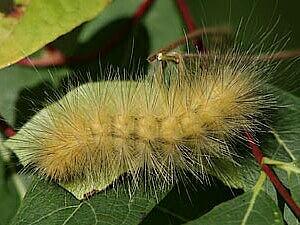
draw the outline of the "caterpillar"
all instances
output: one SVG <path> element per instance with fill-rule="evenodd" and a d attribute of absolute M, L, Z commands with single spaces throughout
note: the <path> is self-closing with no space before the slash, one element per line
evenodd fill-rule
<path fill-rule="evenodd" d="M 216 160 L 229 162 L 235 164 L 235 158 L 240 156 L 235 149 L 235 143 L 244 140 L 244 131 L 259 132 L 267 127 L 265 119 L 268 115 L 268 111 L 276 107 L 276 99 L 266 88 L 266 72 L 258 57 L 244 61 L 242 56 L 237 57 L 237 51 L 230 51 L 225 54 L 216 51 L 207 58 L 199 56 L 194 66 L 185 63 L 180 54 L 172 54 L 180 61 L 177 67 L 162 69 L 159 63 L 146 77 L 135 80 L 119 80 L 120 74 L 109 74 L 112 78 L 104 81 L 90 82 L 72 89 L 64 96 L 59 96 L 58 100 L 50 100 L 50 103 L 21 128 L 17 135 L 5 142 L 17 155 L 26 169 L 58 183 L 70 190 L 78 199 L 82 199 L 88 192 L 103 190 L 116 181 L 118 177 L 128 175 L 136 186 L 148 179 L 155 187 L 163 187 L 184 178 L 186 173 L 190 173 L 202 182 L 208 173 L 220 173 Z"/>

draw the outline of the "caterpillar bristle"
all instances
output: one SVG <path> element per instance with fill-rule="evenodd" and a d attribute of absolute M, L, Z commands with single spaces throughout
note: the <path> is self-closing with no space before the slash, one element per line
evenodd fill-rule
<path fill-rule="evenodd" d="M 264 81 L 262 68 L 256 65 L 242 63 L 232 59 L 235 55 L 230 53 L 226 55 L 215 53 L 216 57 L 208 61 L 198 61 L 198 66 L 192 68 L 185 66 L 181 69 L 169 69 L 169 77 L 164 77 L 158 65 L 146 79 L 132 80 L 109 79 L 105 81 L 91 82 L 73 89 L 59 100 L 52 103 L 39 112 L 18 132 L 17 136 L 8 141 L 25 166 L 29 166 L 40 175 L 63 185 L 79 186 L 84 189 L 84 194 L 94 190 L 99 190 L 99 182 L 106 183 L 103 188 L 114 181 L 123 174 L 130 175 L 135 184 L 143 183 L 146 179 L 163 186 L 175 183 L 180 179 L 184 179 L 186 173 L 190 173 L 198 179 L 205 181 L 208 171 L 213 170 L 218 171 L 213 162 L 215 158 L 235 163 L 234 158 L 239 155 L 234 149 L 234 141 L 243 139 L 243 133 L 247 130 L 253 132 L 259 130 L 264 121 L 266 110 L 273 108 L 276 103 L 275 98 L 270 94 L 264 92 Z M 156 78 L 162 77 L 162 83 Z"/>

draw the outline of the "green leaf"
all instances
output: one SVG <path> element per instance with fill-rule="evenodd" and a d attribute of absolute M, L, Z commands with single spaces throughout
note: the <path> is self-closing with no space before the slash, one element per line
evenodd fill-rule
<path fill-rule="evenodd" d="M 292 174 L 288 174 L 288 186 L 291 192 L 292 197 L 298 205 L 299 207 L 300 203 L 300 174 L 290 173 Z M 300 223 L 299 219 L 298 221 L 297 219 L 287 206 L 286 205 L 284 215 L 289 225 L 299 225 Z"/>
<path fill-rule="evenodd" d="M 298 204 L 300 205 L 300 174 L 291 173 L 290 175 L 289 173 L 289 179 L 288 177 L 289 183 L 289 187 L 291 191 L 291 194 L 293 198 L 297 203 Z"/>
<path fill-rule="evenodd" d="M 219 225 L 277 225 L 282 225 L 284 224 L 279 210 L 274 202 L 265 192 L 261 191 L 256 197 L 255 200 L 252 200 L 253 194 L 252 192 L 248 192 L 234 199 L 219 205 L 202 217 L 198 219 L 191 222 L 186 223 L 186 225 L 212 225 L 210 224 Z M 247 216 L 247 211 L 253 201 L 254 205 Z"/>
<path fill-rule="evenodd" d="M 0 200 L 0 225 L 7 225 L 11 219 L 12 219 L 16 212 L 19 206 L 20 201 L 20 197 L 15 186 L 15 183 L 16 175 L 11 175 L 8 168 L 3 159 L 2 154 L 1 154 L 3 150 L 2 147 L 2 140 L 0 140 Z"/>
<path fill-rule="evenodd" d="M 300 203 L 300 175 L 292 173 L 288 175 L 288 179 L 287 183 L 289 188 L 291 192 L 292 197 L 298 205 L 299 207 Z M 300 223 L 300 222 L 294 215 L 288 207 L 286 205 L 284 212 L 284 217 L 285 219 L 289 225 L 299 225 Z"/>
<path fill-rule="evenodd" d="M 236 198 L 221 204 L 216 207 L 208 213 L 196 220 L 186 223 L 186 225 L 208 225 L 212 224 L 217 225 L 263 225 L 267 224 L 274 225 L 284 225 L 283 220 L 280 212 L 278 208 L 274 202 L 262 189 L 263 184 L 266 177 L 265 173 L 262 173 L 256 185 L 252 191 L 247 192 L 240 196 Z"/>
<path fill-rule="evenodd" d="M 168 194 L 147 216 L 141 225 L 164 225 L 169 224 L 176 225 L 182 224 L 200 217 L 207 213 L 211 210 L 217 205 L 227 201 L 234 198 L 243 193 L 241 189 L 236 189 L 226 186 L 220 181 L 211 177 L 208 177 L 209 181 L 204 183 L 198 180 L 193 177 L 189 176 L 187 180 L 180 182 L 176 187 L 171 190 Z"/>
<path fill-rule="evenodd" d="M 18 20 L 14 18 L 5 18 L 4 20 L 3 16 L 0 15 L 0 43 L 1 43 L 6 39 L 8 38 L 12 30 L 16 24 L 17 24 Z"/>
<path fill-rule="evenodd" d="M 296 161 L 300 159 L 300 107 L 299 103 L 300 101 L 300 97 L 286 91 L 277 90 L 278 95 L 279 93 L 278 105 L 284 106 L 279 110 L 278 116 L 275 120 L 273 127 L 273 139 L 269 139 L 268 145 L 264 148 L 273 149 L 272 158 L 277 159 L 284 159 L 284 154 L 289 161 Z"/>
<path fill-rule="evenodd" d="M 163 193 L 157 193 L 157 198 L 148 196 L 144 193 L 137 193 L 133 196 L 129 195 L 125 187 L 116 190 L 112 189 L 100 193 L 88 200 L 79 201 L 60 187 L 52 183 L 49 183 L 43 180 L 36 179 L 28 191 L 18 212 L 11 225 L 26 225 L 30 224 L 41 225 L 56 225 L 67 224 L 71 225 L 112 224 L 128 224 L 132 225 L 139 224 L 147 214 L 167 192 Z"/>
<path fill-rule="evenodd" d="M 78 0 L 53 0 L 49 1 L 45 0 L 31 0 L 26 9 L 25 14 L 20 18 L 18 23 L 14 26 L 12 30 L 7 31 L 6 38 L 1 38 L 0 41 L 1 46 L 0 53 L 0 69 L 11 64 L 38 50 L 46 44 L 54 40 L 61 35 L 66 33 L 82 23 L 91 19 L 106 7 L 105 6 L 112 0 L 88 0 L 84 1 Z"/>

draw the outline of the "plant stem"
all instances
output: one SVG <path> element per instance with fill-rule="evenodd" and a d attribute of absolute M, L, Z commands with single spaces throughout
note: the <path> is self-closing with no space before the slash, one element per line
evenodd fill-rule
<path fill-rule="evenodd" d="M 2 132 L 5 136 L 5 137 L 9 138 L 15 135 L 16 133 L 16 132 L 11 125 L 10 126 L 0 114 L 0 132 Z"/>
<path fill-rule="evenodd" d="M 229 27 L 223 26 L 219 26 L 221 27 L 213 27 L 201 28 L 194 31 L 190 33 L 185 36 L 178 39 L 173 42 L 162 48 L 161 48 L 150 55 L 147 59 L 150 62 L 154 61 L 159 53 L 166 53 L 187 42 L 185 41 L 188 40 L 194 40 L 204 35 L 214 34 L 219 35 L 227 35 L 231 33 L 231 31 Z M 205 52 L 205 53 L 198 54 L 200 53 L 194 54 L 181 54 L 185 57 L 195 57 L 199 58 L 199 57 L 208 55 L 210 54 Z"/>
<path fill-rule="evenodd" d="M 140 20 L 146 13 L 150 8 L 156 0 L 142 0 L 144 1 L 140 4 L 135 12 L 132 17 L 132 21 L 133 25 L 137 24 Z"/>
<path fill-rule="evenodd" d="M 247 138 L 249 145 L 251 149 L 252 153 L 264 172 L 265 172 L 274 186 L 275 188 L 284 200 L 286 203 L 298 220 L 300 219 L 300 209 L 296 202 L 293 199 L 288 191 L 284 186 L 277 176 L 275 172 L 267 165 L 263 163 L 263 159 L 264 157 L 262 152 L 258 146 L 255 142 L 253 137 L 251 133 L 247 132 L 245 134 Z"/>
<path fill-rule="evenodd" d="M 21 4 L 15 4 L 11 5 L 11 6 L 8 13 L 4 16 L 9 17 L 19 19 L 23 16 L 25 8 L 25 6 Z"/>

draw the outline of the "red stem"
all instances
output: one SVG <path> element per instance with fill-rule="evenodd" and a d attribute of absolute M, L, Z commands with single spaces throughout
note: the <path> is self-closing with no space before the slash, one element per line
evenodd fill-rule
<path fill-rule="evenodd" d="M 140 20 L 150 8 L 153 4 L 156 1 L 154 0 L 143 0 L 143 1 L 138 7 L 132 17 L 132 21 L 133 25 L 134 25 L 140 21 Z"/>
<path fill-rule="evenodd" d="M 119 30 L 115 32 L 112 36 L 107 42 L 104 47 L 88 54 L 84 55 L 74 56 L 68 57 L 63 54 L 59 49 L 54 48 L 49 45 L 45 46 L 46 53 L 42 57 L 38 58 L 33 58 L 31 59 L 27 57 L 19 61 L 18 64 L 20 65 L 32 67 L 40 67 L 59 66 L 64 65 L 70 63 L 74 63 L 86 61 L 96 58 L 100 56 L 102 57 L 107 55 L 127 34 L 140 20 L 143 17 L 153 4 L 156 0 L 144 0 L 138 7 L 132 16 L 129 24 L 127 24 Z"/>
<path fill-rule="evenodd" d="M 58 49 L 53 47 L 49 44 L 44 47 L 45 52 L 42 56 L 38 58 L 34 58 L 30 59 L 31 58 L 27 57 L 23 59 L 16 63 L 19 65 L 31 67 L 41 67 L 56 66 L 63 65 L 67 63 L 69 59 Z"/>
<path fill-rule="evenodd" d="M 264 157 L 262 152 L 258 146 L 255 142 L 253 137 L 251 133 L 247 132 L 245 134 L 247 138 L 249 145 L 251 148 L 252 153 L 264 172 L 265 172 L 276 189 L 289 207 L 294 214 L 299 220 L 300 216 L 300 209 L 296 202 L 293 199 L 288 191 L 284 186 L 277 176 L 275 172 L 267 165 L 262 162 L 263 158 Z"/>
<path fill-rule="evenodd" d="M 189 10 L 188 6 L 185 1 L 186 0 L 176 0 L 177 5 L 181 13 L 183 19 L 188 29 L 189 33 L 195 31 L 197 28 L 196 24 Z M 205 50 L 204 47 L 203 42 L 201 38 L 200 38 L 196 40 L 195 44 L 199 52 L 203 52 Z"/>
<path fill-rule="evenodd" d="M 7 15 L 4 16 L 9 17 L 10 17 L 18 19 L 23 16 L 24 12 L 24 6 L 20 4 L 15 4 L 17 5 L 13 5 L 11 9 Z"/>
<path fill-rule="evenodd" d="M 5 137 L 9 138 L 15 135 L 16 133 L 16 132 L 13 128 L 13 127 L 8 124 L 0 114 L 0 132 L 2 132 L 5 136 Z"/>

